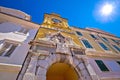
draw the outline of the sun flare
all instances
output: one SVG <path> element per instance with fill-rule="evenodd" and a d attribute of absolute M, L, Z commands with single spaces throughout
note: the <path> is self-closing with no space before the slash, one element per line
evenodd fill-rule
<path fill-rule="evenodd" d="M 107 4 L 103 5 L 103 7 L 101 9 L 101 14 L 105 16 L 106 16 L 110 15 L 113 11 L 113 5 L 111 4 Z"/>

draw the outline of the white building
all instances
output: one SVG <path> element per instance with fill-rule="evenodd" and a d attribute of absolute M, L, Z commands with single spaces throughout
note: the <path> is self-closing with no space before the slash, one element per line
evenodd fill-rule
<path fill-rule="evenodd" d="M 28 43 L 32 40 L 33 40 L 36 34 L 39 27 L 39 25 L 31 22 L 30 20 L 30 16 L 25 13 L 18 10 L 11 9 L 2 7 L 0 7 L 0 80 L 16 80 L 18 74 L 22 67 L 22 63 L 23 64 L 26 57 L 29 49 L 30 47 L 30 45 Z"/>

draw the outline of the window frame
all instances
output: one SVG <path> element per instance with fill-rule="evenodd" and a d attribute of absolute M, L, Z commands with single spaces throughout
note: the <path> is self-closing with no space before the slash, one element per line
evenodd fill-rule
<path fill-rule="evenodd" d="M 120 67 L 120 61 L 117 60 L 116 62 Z"/>
<path fill-rule="evenodd" d="M 99 71 L 104 72 L 110 72 L 112 70 L 105 64 L 106 63 L 102 60 L 95 59 L 94 61 L 99 70 Z M 96 61 L 102 61 L 102 62 L 106 68 L 108 70 L 106 71 L 102 71 L 100 67 L 97 63 Z"/>
<path fill-rule="evenodd" d="M 30 29 L 24 28 L 25 27 L 20 27 L 20 29 L 19 30 L 14 32 L 14 33 L 26 36 L 27 35 L 28 35 Z"/>
<path fill-rule="evenodd" d="M 106 51 L 110 51 L 109 47 L 104 44 L 105 43 L 99 41 L 97 42 L 99 46 L 100 46 L 102 50 Z M 104 49 L 100 44 L 101 43 L 106 47 L 108 48 L 108 50 Z"/>
<path fill-rule="evenodd" d="M 82 36 L 84 35 L 79 31 L 75 31 L 78 36 Z M 79 34 L 80 32 L 80 35 Z"/>
<path fill-rule="evenodd" d="M 108 38 L 107 38 L 103 36 L 102 35 L 102 39 L 105 41 L 108 41 L 109 42 Z"/>
<path fill-rule="evenodd" d="M 112 42 L 113 42 L 118 45 L 119 45 L 120 41 L 120 40 L 112 39 L 111 38 Z"/>
<path fill-rule="evenodd" d="M 120 52 L 118 49 L 116 49 L 118 48 L 120 49 L 117 45 L 113 44 L 112 43 L 112 47 L 118 52 Z M 117 48 L 115 48 L 114 46 L 118 47 Z"/>
<path fill-rule="evenodd" d="M 20 44 L 22 43 L 14 41 L 6 39 L 0 44 L 1 45 L 0 50 L 1 50 L 6 43 L 11 44 L 8 46 L 9 47 L 5 49 L 3 53 L 0 54 L 0 57 L 10 57 L 15 50 L 19 45 Z M 11 54 L 9 55 L 7 55 L 7 53 L 11 50 L 13 51 L 9 53 Z M 14 50 L 12 50 L 12 49 L 14 45 Z"/>
<path fill-rule="evenodd" d="M 97 36 L 93 34 L 89 34 L 91 38 L 95 39 L 99 39 L 98 38 Z"/>
<path fill-rule="evenodd" d="M 85 48 L 90 49 L 94 49 L 94 48 L 91 44 L 87 39 L 82 39 L 80 40 Z M 92 48 L 87 48 L 83 41 L 81 40 L 87 40 L 90 45 Z"/>

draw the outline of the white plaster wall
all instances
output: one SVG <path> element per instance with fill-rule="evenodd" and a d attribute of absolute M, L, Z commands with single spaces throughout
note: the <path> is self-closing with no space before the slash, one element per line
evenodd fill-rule
<path fill-rule="evenodd" d="M 21 11 L 9 8 L 3 7 L 0 6 L 0 11 L 4 13 L 12 15 L 20 18 L 30 20 L 30 16 L 27 14 Z"/>
<path fill-rule="evenodd" d="M 24 61 L 30 47 L 31 46 L 25 43 L 24 43 L 20 45 L 19 45 L 10 56 L 11 57 L 8 57 L 0 56 L 0 63 L 13 64 L 18 65 L 22 65 Z"/>
<path fill-rule="evenodd" d="M 17 73 L 9 72 L 0 72 L 0 80 L 16 80 L 17 76 Z"/>
<path fill-rule="evenodd" d="M 90 64 L 98 76 L 99 76 L 100 79 L 102 80 L 102 79 L 106 79 L 107 80 L 108 79 L 108 80 L 112 80 L 115 79 L 116 80 L 116 79 L 120 79 L 120 71 L 112 71 L 112 69 L 106 64 L 106 61 L 109 61 L 112 62 L 112 61 L 114 62 L 117 61 L 117 60 L 120 61 L 119 59 L 109 59 L 109 58 L 107 58 L 105 59 L 105 58 L 90 58 L 88 60 L 90 62 Z M 95 60 L 102 60 L 109 70 L 111 71 L 101 71 L 100 68 L 97 66 L 97 63 L 95 62 Z M 118 66 L 118 64 L 114 65 L 114 66 Z M 120 66 L 119 66 L 120 69 Z M 112 66 L 113 66 L 113 65 Z"/>
<path fill-rule="evenodd" d="M 27 54 L 30 47 L 30 45 L 28 43 L 35 37 L 37 30 L 38 29 L 35 29 L 33 25 L 32 29 L 30 26 L 26 26 L 10 22 L 9 23 L 6 19 L 6 22 L 2 23 L 0 23 L 0 47 L 1 49 L 2 42 L 7 39 L 8 40 L 12 41 L 14 43 L 18 43 L 18 45 L 11 55 L 8 57 L 6 57 L 0 56 L 0 61 L 1 65 L 0 63 L 1 66 L 5 66 L 6 67 L 0 68 L 0 80 L 16 80 L 18 74 L 20 69 L 14 69 L 15 67 L 8 68 L 6 65 L 10 64 L 10 65 L 14 66 L 15 65 L 17 66 L 18 64 L 19 67 L 22 66 L 23 63 L 25 59 Z M 30 16 L 20 11 L 12 9 L 1 7 L 0 6 L 0 11 L 4 13 L 8 14 L 21 18 L 28 20 L 30 20 Z M 25 28 L 30 30 L 29 31 L 27 34 L 22 34 L 18 32 L 21 28 Z M 2 20 L 1 17 L 0 19 Z M 14 71 L 11 71 L 12 70 Z"/>
<path fill-rule="evenodd" d="M 28 36 L 21 35 L 14 32 L 16 32 L 20 30 L 21 28 L 21 26 L 19 25 L 17 25 L 13 23 L 9 22 L 5 22 L 5 23 L 0 24 L 0 40 L 9 39 L 9 40 L 13 40 L 21 42 L 25 40 L 27 37 Z"/>
<path fill-rule="evenodd" d="M 21 42 L 28 42 L 33 39 L 36 34 L 37 30 L 38 29 L 33 29 L 29 27 L 29 31 L 26 35 L 17 33 L 21 28 L 21 27 L 28 28 L 28 27 L 17 24 L 10 22 L 6 22 L 1 24 L 0 25 L 0 40 L 2 40 L 7 39 L 16 41 Z"/>
<path fill-rule="evenodd" d="M 27 43 L 34 39 L 35 36 L 37 32 L 37 29 L 33 29 L 29 30 L 29 34 L 28 32 L 26 39 L 25 38 L 24 43 Z"/>
<path fill-rule="evenodd" d="M 29 35 L 30 38 L 28 39 L 34 38 L 30 36 L 34 36 L 36 32 L 33 28 L 33 30 L 31 29 L 30 28 L 29 33 L 25 35 L 17 33 L 17 31 L 19 31 L 20 30 L 22 26 L 18 24 L 18 25 L 11 22 L 7 22 L 0 24 L 0 40 L 8 39 L 17 41 L 22 42 L 26 40 Z M 24 27 L 25 27 L 25 26 L 24 25 Z M 34 33 L 34 31 L 35 31 L 35 32 Z"/>
<path fill-rule="evenodd" d="M 14 51 L 10 56 L 11 57 L 4 57 L 0 56 L 0 63 L 12 64 L 21 65 L 23 64 L 23 60 L 24 61 L 30 47 L 30 45 L 28 45 L 29 42 L 34 39 L 35 35 L 36 35 L 37 29 L 33 29 L 29 27 L 29 32 L 25 35 L 17 33 L 16 32 L 20 30 L 23 26 L 19 25 L 9 22 L 5 22 L 5 23 L 0 24 L 0 41 L 2 41 L 6 39 L 14 41 L 20 42 L 20 43 Z M 24 26 L 25 28 L 26 28 L 26 26 Z M 0 46 L 2 44 L 1 42 Z M 28 27 L 27 25 L 27 29 Z"/>

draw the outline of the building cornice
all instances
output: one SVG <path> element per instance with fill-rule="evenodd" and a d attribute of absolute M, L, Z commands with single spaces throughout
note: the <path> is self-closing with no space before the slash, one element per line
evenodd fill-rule
<path fill-rule="evenodd" d="M 26 26 L 30 26 L 30 27 L 38 29 L 40 25 L 32 22 L 18 17 L 11 15 L 1 12 L 0 13 L 0 18 L 4 19 L 8 21 L 16 23 L 22 25 Z"/>
<path fill-rule="evenodd" d="M 100 34 L 111 37 L 115 38 L 120 39 L 120 37 L 118 37 L 109 33 L 105 32 L 104 33 L 96 31 L 90 30 L 83 28 L 71 27 L 70 28 L 74 30 L 76 29 L 77 30 L 81 30 L 89 32 L 96 32 L 94 33 Z"/>
<path fill-rule="evenodd" d="M 97 51 L 90 51 L 86 52 L 86 55 L 90 57 L 94 57 L 105 58 L 111 58 L 120 59 L 120 54 L 110 53 L 101 52 Z"/>
<path fill-rule="evenodd" d="M 0 72 L 6 72 L 19 73 L 20 69 L 21 69 L 22 65 L 9 64 L 0 63 Z"/>

